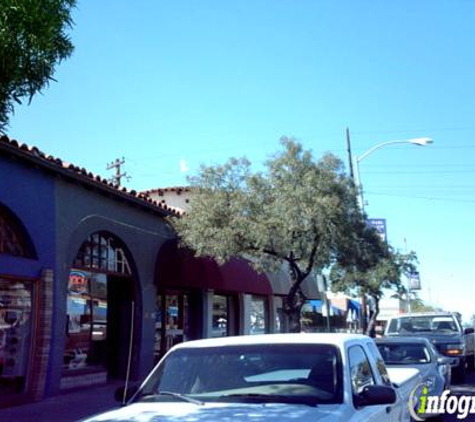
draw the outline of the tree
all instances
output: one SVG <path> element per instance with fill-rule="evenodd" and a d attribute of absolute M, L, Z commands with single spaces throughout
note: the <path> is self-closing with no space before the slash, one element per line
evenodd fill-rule
<path fill-rule="evenodd" d="M 330 277 L 332 284 L 332 289 L 336 291 L 352 292 L 356 291 L 361 295 L 369 295 L 374 301 L 375 309 L 371 316 L 366 332 L 369 336 L 373 333 L 377 317 L 380 311 L 379 302 L 384 295 L 386 290 L 390 289 L 395 291 L 397 295 L 405 294 L 406 290 L 402 282 L 402 277 L 408 274 L 416 269 L 417 258 L 414 252 L 403 254 L 394 251 L 388 246 L 386 246 L 386 252 L 382 254 L 373 255 L 373 264 L 364 270 L 362 266 L 354 265 L 342 265 L 338 263 L 333 266 L 330 273 Z"/>
<path fill-rule="evenodd" d="M 280 140 L 283 150 L 265 162 L 265 171 L 252 173 L 250 162 L 244 158 L 240 159 L 232 158 L 223 165 L 201 167 L 197 176 L 189 178 L 191 186 L 190 211 L 180 218 L 171 220 L 181 240 L 181 245 L 191 248 L 197 256 L 209 256 L 221 263 L 238 256 L 248 259 L 258 271 L 275 271 L 284 268 L 290 276 L 291 284 L 284 303 L 284 311 L 289 317 L 290 331 L 297 332 L 301 329 L 300 323 L 301 311 L 306 299 L 302 289 L 302 282 L 313 272 L 322 270 L 340 257 L 347 257 L 345 247 L 350 251 L 353 240 L 359 236 L 355 233 L 365 227 L 357 205 L 354 186 L 350 178 L 345 175 L 342 162 L 330 153 L 315 162 L 310 151 L 304 151 L 301 145 L 292 139 L 284 137 Z"/>
<path fill-rule="evenodd" d="M 0 133 L 5 131 L 9 121 L 9 115 L 13 113 L 15 103 L 20 105 L 25 97 L 30 101 L 34 95 L 48 85 L 52 80 L 56 65 L 71 55 L 74 48 L 66 32 L 73 25 L 71 11 L 75 6 L 77 0 L 0 0 Z"/>
<path fill-rule="evenodd" d="M 434 312 L 439 310 L 439 309 L 433 306 L 425 304 L 425 302 L 420 298 L 416 297 L 411 299 L 410 300 L 411 308 L 411 312 Z"/>

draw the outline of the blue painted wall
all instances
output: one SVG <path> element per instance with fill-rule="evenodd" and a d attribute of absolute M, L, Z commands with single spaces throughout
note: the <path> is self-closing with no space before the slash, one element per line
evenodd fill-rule
<path fill-rule="evenodd" d="M 37 259 L 18 258 L 0 254 L 0 275 L 8 270 L 8 274 L 29 277 L 38 277 L 44 267 L 56 270 L 55 251 L 55 231 L 54 180 L 43 172 L 13 160 L 0 156 L 0 203 L 8 208 L 23 224 L 32 241 L 37 254 Z"/>

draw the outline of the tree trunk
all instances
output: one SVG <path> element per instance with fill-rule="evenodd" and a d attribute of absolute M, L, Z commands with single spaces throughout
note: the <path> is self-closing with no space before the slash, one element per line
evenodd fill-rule
<path fill-rule="evenodd" d="M 377 298 L 373 296 L 373 298 L 375 302 L 375 310 L 371 316 L 367 329 L 365 333 L 367 335 L 373 338 L 376 336 L 375 333 L 376 320 L 380 310 L 379 305 L 379 298 Z"/>
<path fill-rule="evenodd" d="M 289 320 L 289 332 L 292 333 L 300 333 L 301 331 L 301 309 L 294 309 L 286 312 L 287 315 Z"/>
<path fill-rule="evenodd" d="M 304 305 L 306 301 L 306 298 L 301 289 L 301 284 L 303 280 L 295 281 L 285 299 L 283 309 L 289 320 L 289 332 L 293 333 L 297 333 L 301 332 L 301 312 Z"/>
<path fill-rule="evenodd" d="M 364 291 L 361 296 L 361 324 L 362 324 L 361 328 L 363 333 L 366 333 L 368 328 L 368 324 L 367 305 L 366 294 Z"/>

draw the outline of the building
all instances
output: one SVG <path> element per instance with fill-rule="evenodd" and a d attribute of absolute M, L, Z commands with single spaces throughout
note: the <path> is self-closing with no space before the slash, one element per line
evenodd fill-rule
<path fill-rule="evenodd" d="M 180 204 L 170 205 L 147 194 L 120 188 L 84 169 L 47 155 L 36 148 L 22 145 L 4 136 L 0 143 L 0 407 L 55 395 L 66 389 L 105 382 L 111 379 L 142 379 L 162 354 L 177 342 L 197 338 L 236 334 L 270 332 L 285 330 L 281 298 L 287 293 L 288 282 L 283 275 L 257 274 L 246 260 L 236 259 L 220 267 L 212 260 L 193 257 L 189 251 L 177 248 L 175 234 L 166 218 L 180 216 Z M 319 299 L 318 290 L 310 279 L 306 291 L 310 299 Z"/>

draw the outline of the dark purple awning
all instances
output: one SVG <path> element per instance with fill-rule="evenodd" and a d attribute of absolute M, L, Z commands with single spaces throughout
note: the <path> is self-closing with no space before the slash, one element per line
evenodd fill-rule
<path fill-rule="evenodd" d="M 272 288 L 266 275 L 257 273 L 245 259 L 235 258 L 220 267 L 214 260 L 207 258 L 196 258 L 191 251 L 177 247 L 177 240 L 169 240 L 164 243 L 158 255 L 156 273 L 156 283 L 159 288 L 179 289 L 202 288 L 225 292 L 235 292 L 268 295 L 272 295 Z"/>

